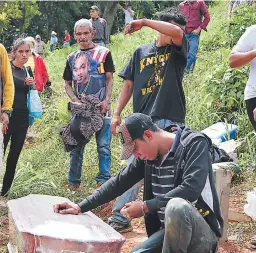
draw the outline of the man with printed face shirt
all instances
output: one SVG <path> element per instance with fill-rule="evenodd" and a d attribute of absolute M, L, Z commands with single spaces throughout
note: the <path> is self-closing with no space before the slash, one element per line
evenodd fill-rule
<path fill-rule="evenodd" d="M 112 89 L 112 78 L 114 70 L 114 66 L 111 54 L 108 48 L 94 44 L 92 40 L 95 32 L 91 22 L 86 19 L 82 19 L 77 21 L 74 28 L 74 36 L 80 47 L 79 49 L 73 52 L 68 56 L 65 70 L 63 76 L 65 83 L 65 88 L 68 95 L 73 102 L 80 102 L 80 98 L 82 94 L 89 95 L 93 95 L 101 101 L 99 105 L 102 109 L 102 113 L 106 115 L 102 129 L 96 133 L 96 137 L 99 165 L 99 172 L 96 178 L 97 184 L 98 186 L 107 181 L 110 177 L 111 156 L 110 147 L 111 138 L 110 121 L 109 117 L 107 117 L 109 113 Z M 81 176 L 83 161 L 83 155 L 85 144 L 79 144 L 70 154 L 70 167 L 68 177 L 68 181 L 74 191 L 80 191 Z"/>

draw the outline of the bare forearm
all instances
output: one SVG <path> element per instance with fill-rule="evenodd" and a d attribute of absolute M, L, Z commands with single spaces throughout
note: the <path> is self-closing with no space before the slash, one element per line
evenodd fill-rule
<path fill-rule="evenodd" d="M 126 105 L 129 101 L 132 95 L 133 91 L 133 82 L 131 81 L 126 81 L 123 87 L 122 86 L 121 92 L 118 98 L 117 104 L 114 111 L 114 115 L 116 115 L 120 116 L 122 111 Z"/>
<path fill-rule="evenodd" d="M 108 76 L 107 74 L 106 83 L 106 99 L 105 99 L 108 104 L 110 104 L 112 92 L 113 84 L 113 77 L 112 79 L 113 74 L 111 73 L 110 72 Z"/>
<path fill-rule="evenodd" d="M 143 26 L 146 26 L 151 28 L 161 33 L 171 37 L 183 37 L 183 33 L 182 29 L 178 26 L 170 23 L 168 22 L 154 20 L 144 19 L 143 22 Z"/>
<path fill-rule="evenodd" d="M 230 55 L 229 60 L 229 64 L 231 68 L 238 68 L 243 66 L 247 64 L 253 60 L 256 56 L 256 50 L 251 50 L 253 51 L 245 52 L 237 52 Z"/>
<path fill-rule="evenodd" d="M 77 98 L 75 94 L 74 93 L 72 86 L 72 81 L 65 81 L 65 89 L 67 94 L 73 102 L 74 101 L 77 99 Z"/>

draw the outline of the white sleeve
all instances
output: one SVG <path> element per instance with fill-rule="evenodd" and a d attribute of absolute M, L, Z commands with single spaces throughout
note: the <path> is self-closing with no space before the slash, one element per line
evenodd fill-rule
<path fill-rule="evenodd" d="M 249 27 L 245 32 L 240 38 L 235 47 L 233 48 L 232 53 L 239 52 L 247 52 L 253 50 L 255 47 L 256 29 L 256 25 L 252 25 L 254 26 Z"/>

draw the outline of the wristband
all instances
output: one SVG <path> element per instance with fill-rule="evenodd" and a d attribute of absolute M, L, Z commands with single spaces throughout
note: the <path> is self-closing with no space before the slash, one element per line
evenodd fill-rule
<path fill-rule="evenodd" d="M 146 212 L 145 214 L 144 209 L 145 201 L 142 201 L 141 210 L 144 217 L 146 216 Z"/>
<path fill-rule="evenodd" d="M 10 119 L 12 112 L 11 110 L 2 110 L 2 113 L 6 113 Z"/>

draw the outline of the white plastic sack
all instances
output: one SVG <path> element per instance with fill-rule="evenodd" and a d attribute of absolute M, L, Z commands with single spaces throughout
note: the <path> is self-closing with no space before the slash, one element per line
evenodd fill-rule
<path fill-rule="evenodd" d="M 34 90 L 30 85 L 29 90 L 27 97 L 27 105 L 29 113 L 29 116 L 33 118 L 40 118 L 42 115 L 42 106 L 40 98 L 37 90 Z M 25 66 L 26 75 L 28 78 L 31 77 L 26 67 Z M 33 123 L 33 120 L 32 119 L 32 124 L 30 123 L 31 126 Z M 29 120 L 31 121 L 31 119 Z"/>
<path fill-rule="evenodd" d="M 244 206 L 244 212 L 254 220 L 256 220 L 256 188 L 253 190 L 255 191 L 247 192 L 246 196 L 247 194 L 247 201 L 249 203 Z"/>

